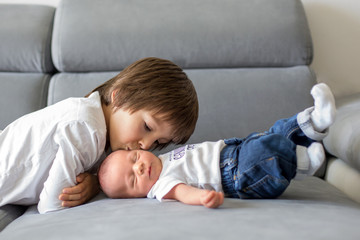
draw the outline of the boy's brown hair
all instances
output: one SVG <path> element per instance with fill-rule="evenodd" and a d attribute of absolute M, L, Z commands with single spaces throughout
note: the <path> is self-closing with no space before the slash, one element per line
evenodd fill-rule
<path fill-rule="evenodd" d="M 186 142 L 192 134 L 195 128 L 198 117 L 198 112 L 199 106 L 196 91 L 191 81 L 180 67 L 168 60 L 151 57 L 138 60 L 124 69 L 117 75 L 103 84 L 94 89 L 92 92 L 98 91 L 101 97 L 102 104 L 108 105 L 111 104 L 111 96 L 113 91 L 115 91 L 113 106 L 114 112 L 118 108 L 122 108 L 128 110 L 132 113 L 142 109 L 153 112 L 155 115 L 159 114 L 163 120 L 169 123 L 174 129 L 174 143 L 178 144 L 182 144 Z M 163 144 L 160 148 L 169 144 Z"/>

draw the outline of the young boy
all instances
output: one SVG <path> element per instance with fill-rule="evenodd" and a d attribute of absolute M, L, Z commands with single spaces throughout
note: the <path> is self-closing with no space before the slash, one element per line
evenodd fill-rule
<path fill-rule="evenodd" d="M 319 84 L 314 86 L 311 92 L 316 105 L 288 119 L 279 120 L 266 133 L 254 133 L 243 139 L 236 138 L 192 145 L 188 145 L 157 157 L 148 151 L 120 151 L 114 152 L 105 159 L 99 170 L 98 176 L 101 187 L 107 196 L 114 198 L 145 197 L 161 199 L 175 199 L 188 204 L 203 205 L 210 208 L 215 208 L 223 204 L 224 196 L 238 198 L 275 198 L 282 194 L 296 174 L 313 175 L 325 160 L 325 154 L 321 143 L 317 142 L 325 137 L 328 127 L 333 123 L 335 116 L 335 103 L 332 93 L 326 84 Z"/>
<path fill-rule="evenodd" d="M 0 206 L 10 203 L 14 204 L 27 205 L 38 203 L 39 212 L 43 213 L 63 208 L 61 200 L 75 200 L 75 205 L 79 204 L 79 198 L 86 192 L 91 192 L 86 198 L 91 198 L 99 187 L 91 180 L 84 180 L 84 175 L 78 175 L 84 172 L 96 167 L 106 149 L 119 150 L 149 149 L 164 146 L 171 142 L 178 143 L 185 143 L 193 132 L 195 127 L 198 115 L 198 102 L 194 86 L 182 69 L 170 61 L 156 58 L 145 58 L 130 65 L 116 76 L 95 89 L 87 98 L 70 98 L 38 111 L 24 116 L 18 119 L 5 128 L 0 134 Z M 70 194 L 59 196 L 64 188 Z M 76 187 L 77 181 L 81 182 L 81 187 Z"/>

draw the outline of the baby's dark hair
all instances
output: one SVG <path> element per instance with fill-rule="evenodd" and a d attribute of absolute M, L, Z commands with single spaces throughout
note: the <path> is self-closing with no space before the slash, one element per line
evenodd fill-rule
<path fill-rule="evenodd" d="M 195 128 L 198 117 L 198 112 L 199 108 L 196 90 L 192 82 L 181 68 L 172 62 L 164 59 L 149 57 L 137 61 L 127 67 L 114 77 L 96 88 L 92 92 L 98 91 L 101 97 L 102 103 L 106 105 L 112 104 L 115 112 L 119 107 L 132 113 L 142 109 L 158 114 L 161 118 L 172 126 L 174 130 L 173 135 L 174 137 L 173 142 L 176 144 L 183 144 L 190 138 Z M 159 145 L 161 149 L 170 143 Z M 112 103 L 112 93 L 115 92 L 114 98 Z"/>

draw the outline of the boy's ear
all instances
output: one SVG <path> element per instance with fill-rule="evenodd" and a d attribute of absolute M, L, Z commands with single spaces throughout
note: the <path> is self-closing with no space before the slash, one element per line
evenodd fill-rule
<path fill-rule="evenodd" d="M 116 95 L 118 91 L 119 90 L 113 90 L 111 94 L 111 103 L 113 103 Z"/>

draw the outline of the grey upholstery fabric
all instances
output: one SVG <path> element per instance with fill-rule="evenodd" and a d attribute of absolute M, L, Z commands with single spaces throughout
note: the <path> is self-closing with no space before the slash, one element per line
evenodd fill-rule
<path fill-rule="evenodd" d="M 312 59 L 312 44 L 303 8 L 301 1 L 277 0 L 237 1 L 231 0 L 185 0 L 179 1 L 157 0 L 137 0 L 127 1 L 109 0 L 98 1 L 80 0 L 63 0 L 56 12 L 52 49 L 54 65 L 61 71 L 69 72 L 94 71 L 118 71 L 140 58 L 151 56 L 155 56 L 172 60 L 184 68 L 253 67 L 269 67 L 303 65 L 309 64 Z"/>
<path fill-rule="evenodd" d="M 10 223 L 17 218 L 23 214 L 27 208 L 27 207 L 15 205 L 6 205 L 1 207 L 0 208 L 0 232 Z"/>
<path fill-rule="evenodd" d="M 277 119 L 288 117 L 314 104 L 309 92 L 315 82 L 314 76 L 306 65 L 301 67 L 283 68 L 231 69 L 191 70 L 187 71 L 189 78 L 193 80 L 199 98 L 200 112 L 197 127 L 190 141 L 194 143 L 209 140 L 215 140 L 232 137 L 245 137 L 253 131 L 262 131 L 270 127 Z"/>
<path fill-rule="evenodd" d="M 288 117 L 314 104 L 310 94 L 310 90 L 314 83 L 314 75 L 307 66 L 298 66 L 300 67 L 261 69 L 201 69 L 185 71 L 194 84 L 198 94 L 200 109 L 199 120 L 194 134 L 191 138 L 190 142 L 199 142 L 209 140 L 216 140 L 235 136 L 243 137 L 254 131 L 264 131 L 278 119 Z M 51 80 L 49 90 L 48 105 L 72 96 L 84 96 L 98 85 L 116 75 L 116 71 L 106 73 L 63 73 L 55 75 Z"/>
<path fill-rule="evenodd" d="M 159 0 L 62 0 L 56 12 L 52 42 L 52 56 L 59 73 L 52 76 L 43 73 L 50 71 L 47 51 L 39 57 L 39 50 L 48 45 L 47 38 L 53 9 L 34 6 L 5 7 L 0 4 L 0 124 L 0 129 L 21 115 L 70 97 L 84 96 L 99 84 L 111 78 L 129 64 L 140 58 L 152 56 L 170 59 L 184 68 L 197 90 L 200 103 L 200 117 L 190 143 L 236 136 L 244 137 L 253 131 L 264 131 L 277 119 L 290 116 L 313 104 L 309 91 L 317 78 L 309 67 L 313 55 L 310 35 L 302 5 L 300 0 L 183 0 L 179 1 Z M 251 200 L 225 199 L 224 205 L 215 210 L 173 202 L 160 203 L 156 200 L 146 199 L 108 199 L 101 193 L 88 204 L 43 215 L 38 214 L 35 205 L 28 208 L 25 214 L 10 223 L 0 234 L 0 239 L 148 239 L 295 239 L 359 239 L 360 210 L 358 205 L 328 183 L 318 178 L 310 177 L 301 182 L 293 182 L 282 196 L 275 200 Z M 19 215 L 12 215 L 12 207 L 2 214 L 0 209 L 0 221 L 10 221 Z M 35 24 L 39 28 L 32 31 L 35 40 L 27 36 L 27 25 Z M 5 15 L 14 17 L 14 22 L 4 24 Z M 33 21 L 32 14 L 43 17 L 43 22 Z M 22 16 L 18 20 L 14 16 L 19 14 L 19 9 L 23 9 Z M 9 35 L 14 42 L 2 40 Z M 18 52 L 23 53 L 26 58 L 19 57 Z M 40 73 L 19 73 L 25 71 Z"/>
<path fill-rule="evenodd" d="M 115 76 L 119 72 L 103 72 L 97 73 L 91 72 L 93 73 L 60 73 L 56 74 L 51 78 L 49 88 L 47 104 L 50 105 L 65 99 L 69 97 L 80 97 L 84 96 L 94 89 L 97 86 Z"/>
<path fill-rule="evenodd" d="M 55 8 L 47 6 L 18 4 L 0 4 L 0 113 L 0 130 L 5 128 L 8 124 L 25 114 L 37 110 L 46 106 L 47 90 L 50 77 L 47 73 L 51 73 L 55 71 L 51 57 L 51 43 Z M 11 205 L 0 207 L 0 231 L 9 223 L 19 216 L 25 211 L 26 207 Z"/>
<path fill-rule="evenodd" d="M 8 73 L 0 72 L 0 108 L 1 112 L 0 117 L 0 129 L 3 129 L 10 123 L 21 116 L 30 112 L 35 111 L 46 106 L 47 91 L 50 75 L 45 74 L 41 73 Z"/>
<path fill-rule="evenodd" d="M 34 5 L 2 4 L 0 11 L 0 71 L 10 72 L 14 71 L 19 72 L 51 72 L 55 70 L 51 60 L 51 40 L 53 25 L 53 19 L 55 11 L 55 8 L 48 6 Z"/>
<path fill-rule="evenodd" d="M 187 239 L 191 240 L 212 239 L 263 239 L 292 240 L 317 239 L 336 240 L 342 239 L 351 240 L 358 240 L 359 235 L 358 224 L 360 220 L 360 210 L 359 205 L 351 201 L 338 190 L 322 180 L 311 176 L 303 181 L 293 181 L 290 186 L 280 198 L 275 200 L 253 200 L 225 199 L 225 204 L 218 209 L 207 209 L 201 206 L 191 206 L 176 202 L 168 202 L 160 203 L 154 199 L 109 199 L 100 194 L 88 204 L 67 210 L 42 215 L 38 214 L 35 206 L 31 207 L 22 217 L 17 219 L 6 228 L 0 235 L 1 239 L 21 240 L 26 239 L 118 239 Z"/>
<path fill-rule="evenodd" d="M 360 108 L 360 94 L 353 94 L 355 95 L 348 96 L 338 100 L 337 103 L 337 114 L 336 119 L 334 123 L 329 130 L 329 134 L 324 140 L 324 145 L 328 152 L 338 157 L 360 172 L 360 130 L 359 126 Z"/>

